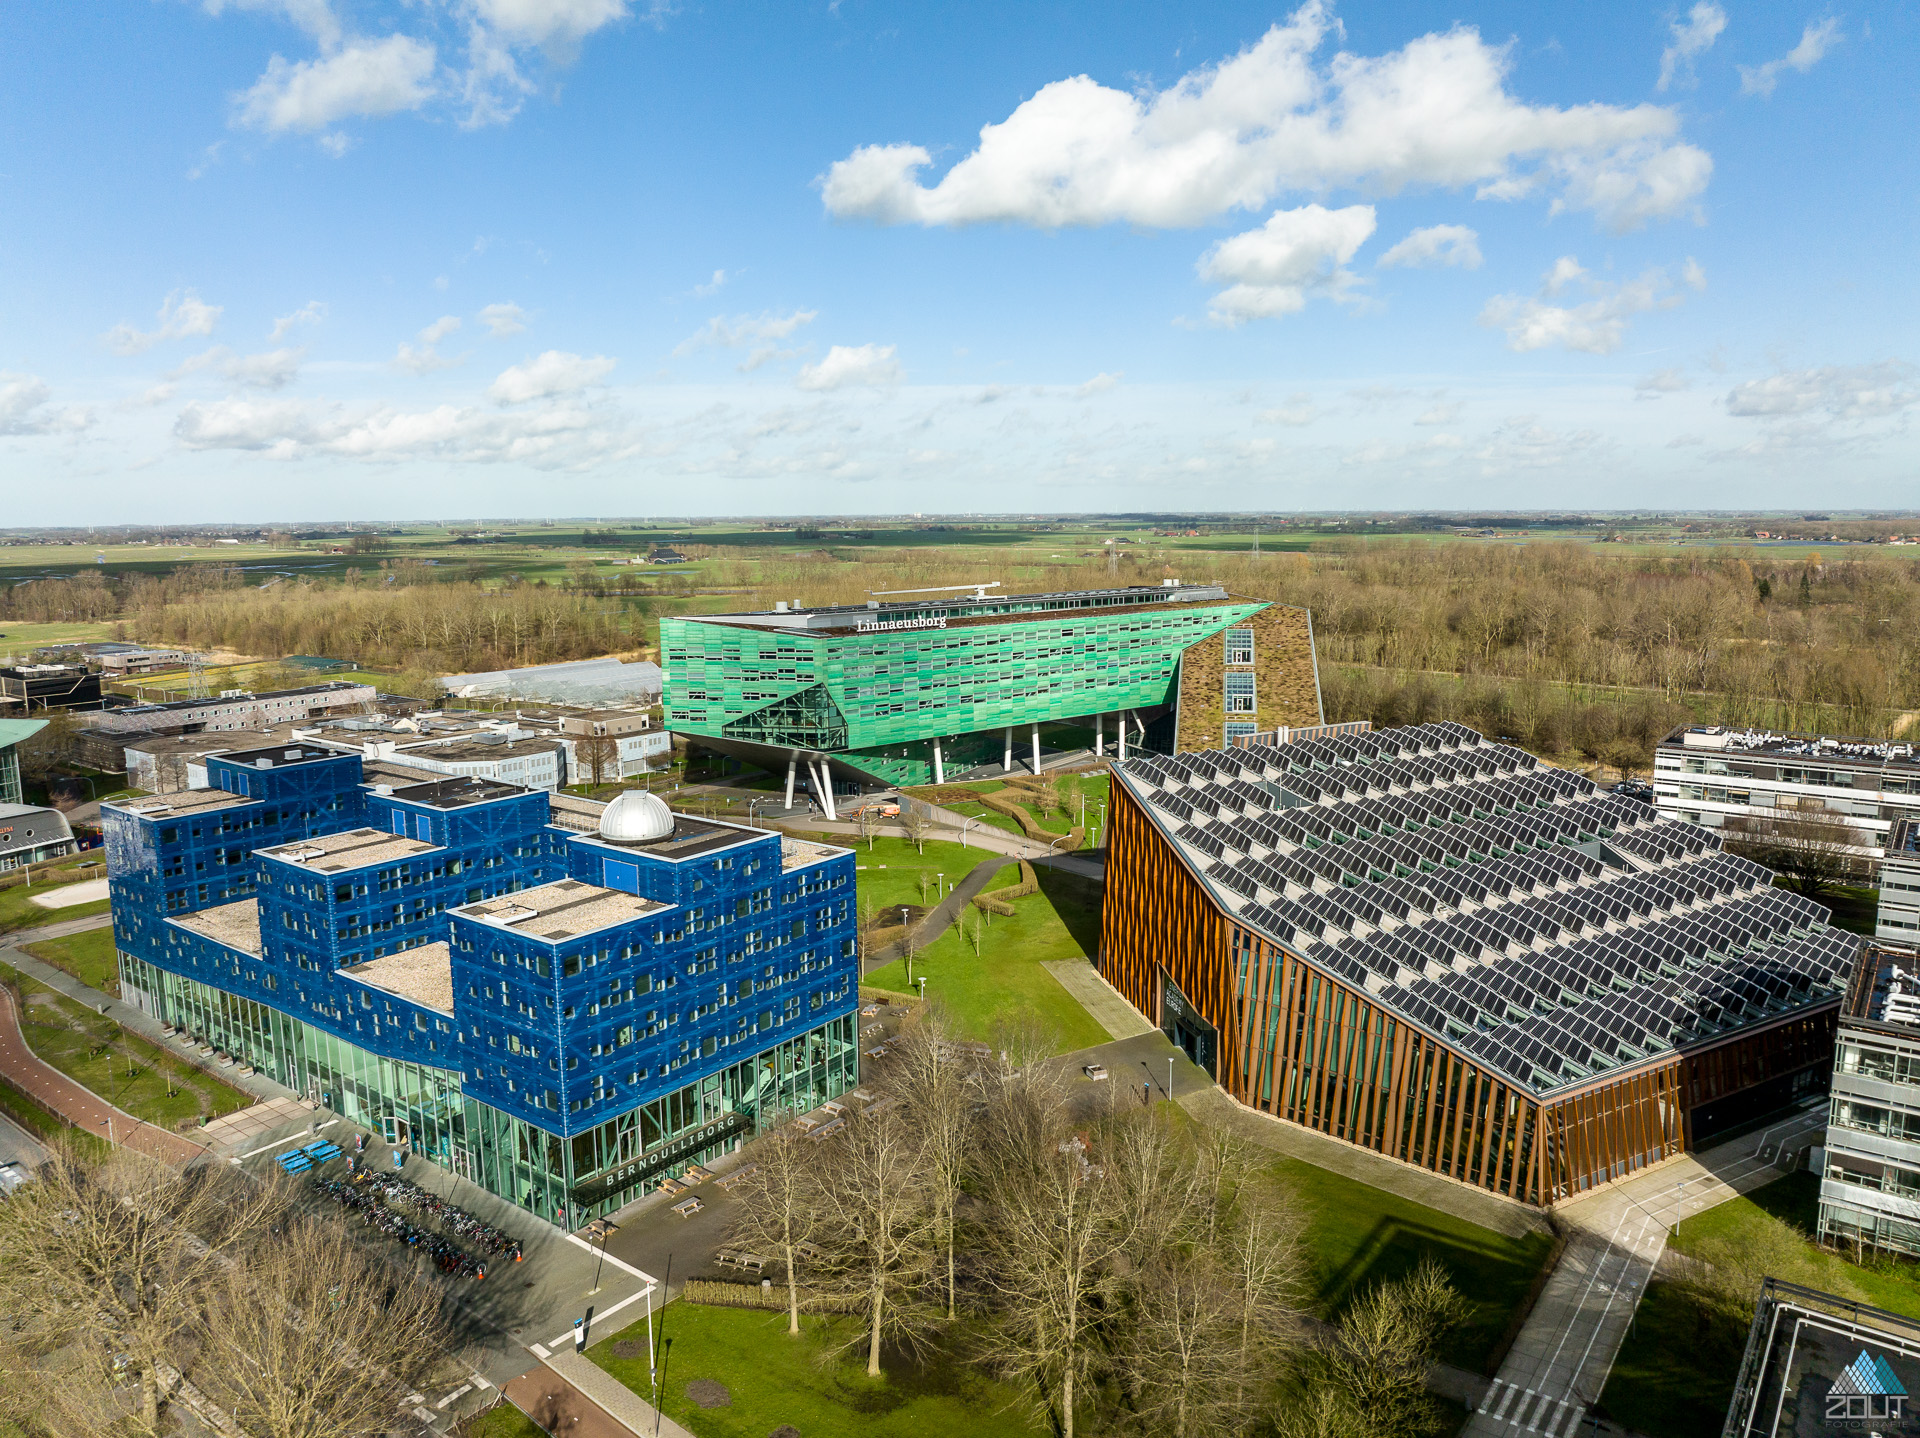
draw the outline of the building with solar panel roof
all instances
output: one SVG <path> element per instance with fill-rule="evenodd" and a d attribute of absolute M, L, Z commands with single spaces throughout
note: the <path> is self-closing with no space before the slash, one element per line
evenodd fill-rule
<path fill-rule="evenodd" d="M 1100 959 L 1105 976 L 1241 1103 L 1456 1179 L 1543 1207 L 1630 1173 L 1827 1086 L 1837 1012 L 1863 940 L 1828 926 L 1826 908 L 1776 887 L 1765 867 L 1721 851 L 1718 838 L 1451 722 L 1132 760 L 1115 766 Z"/>

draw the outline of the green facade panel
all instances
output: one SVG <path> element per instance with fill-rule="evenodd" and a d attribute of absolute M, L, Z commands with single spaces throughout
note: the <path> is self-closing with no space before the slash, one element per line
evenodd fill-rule
<path fill-rule="evenodd" d="M 931 776 L 930 743 L 939 737 L 949 769 L 998 760 L 1003 730 L 1174 703 L 1180 656 L 1186 648 L 1268 607 L 1260 601 L 1134 603 L 1098 610 L 1051 609 L 1034 617 L 963 617 L 939 627 L 857 630 L 853 625 L 813 631 L 678 618 L 660 621 L 667 726 L 676 733 L 843 755 L 855 766 L 895 782 L 923 782 Z"/>

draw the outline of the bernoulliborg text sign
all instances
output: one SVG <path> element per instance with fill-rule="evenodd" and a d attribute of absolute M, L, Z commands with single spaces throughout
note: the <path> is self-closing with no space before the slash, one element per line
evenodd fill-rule
<path fill-rule="evenodd" d="M 857 632 L 870 632 L 917 629 L 942 629 L 947 627 L 947 617 L 941 616 L 924 618 L 883 621 L 862 621 L 856 627 Z"/>

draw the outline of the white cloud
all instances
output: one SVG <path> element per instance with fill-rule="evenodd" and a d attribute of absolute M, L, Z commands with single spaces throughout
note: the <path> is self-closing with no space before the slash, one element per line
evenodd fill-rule
<path fill-rule="evenodd" d="M 1489 299 L 1478 320 L 1484 326 L 1505 329 L 1509 349 L 1523 352 L 1555 346 L 1596 354 L 1611 353 L 1621 345 L 1631 316 L 1680 304 L 1682 298 L 1672 290 L 1666 270 L 1653 267 L 1634 279 L 1615 284 L 1593 280 L 1572 255 L 1560 258 L 1544 278 L 1542 295 L 1556 296 L 1578 281 L 1595 297 L 1577 305 L 1554 305 L 1541 298 L 1505 294 Z M 1704 272 L 1690 261 L 1684 278 L 1697 289 L 1705 284 Z"/>
<path fill-rule="evenodd" d="M 832 165 L 820 181 L 826 209 L 837 217 L 929 225 L 1010 222 L 1049 228 L 1123 222 L 1160 227 L 1196 226 L 1235 210 L 1259 209 L 1282 194 L 1355 186 L 1389 194 L 1408 186 L 1475 187 L 1486 198 L 1510 198 L 1557 185 L 1556 206 L 1592 210 L 1608 228 L 1623 230 L 1688 210 L 1711 174 L 1711 157 L 1678 139 L 1679 117 L 1665 106 L 1590 103 L 1567 108 L 1525 105 L 1505 89 L 1511 50 L 1488 45 L 1471 27 L 1423 36 L 1382 57 L 1339 54 L 1317 66 L 1314 55 L 1339 26 L 1325 0 L 1312 0 L 1230 60 L 1192 71 L 1166 90 L 1127 93 L 1079 76 L 1048 83 L 1003 121 L 982 126 L 979 145 L 930 187 L 917 177 L 933 161 L 929 149 L 911 142 L 862 146 Z"/>
<path fill-rule="evenodd" d="M 295 325 L 319 323 L 325 316 L 326 308 L 324 304 L 316 300 L 287 315 L 276 318 L 268 337 L 269 343 L 281 340 Z"/>
<path fill-rule="evenodd" d="M 822 360 L 801 366 L 796 382 L 800 389 L 815 391 L 834 390 L 851 386 L 886 387 L 899 383 L 903 371 L 895 358 L 896 346 L 867 344 L 859 346 L 832 346 Z"/>
<path fill-rule="evenodd" d="M 1379 267 L 1425 268 L 1447 266 L 1477 269 L 1484 259 L 1478 246 L 1478 235 L 1472 228 L 1458 225 L 1436 225 L 1415 230 L 1393 246 L 1376 262 Z"/>
<path fill-rule="evenodd" d="M 709 296 L 717 292 L 726 284 L 728 276 L 724 269 L 716 269 L 707 283 L 697 285 L 692 289 L 691 294 L 696 297 L 704 297 Z"/>
<path fill-rule="evenodd" d="M 1203 279 L 1230 286 L 1210 299 L 1209 313 L 1216 322 L 1232 326 L 1257 318 L 1277 318 L 1303 309 L 1310 293 L 1326 293 L 1339 300 L 1355 284 L 1355 276 L 1344 267 L 1375 229 L 1374 207 L 1361 204 L 1332 211 L 1314 203 L 1301 208 L 1275 212 L 1261 228 L 1221 240 L 1203 255 L 1196 268 Z"/>
<path fill-rule="evenodd" d="M 435 94 L 436 49 L 431 43 L 397 34 L 378 40 L 354 40 L 322 58 L 292 63 L 276 53 L 255 85 L 237 98 L 236 124 L 276 134 L 291 131 L 319 131 L 347 118 L 382 116 L 423 107 Z"/>
<path fill-rule="evenodd" d="M 1437 402 L 1417 416 L 1413 421 L 1414 425 L 1423 426 L 1449 425 L 1455 422 L 1463 407 L 1459 401 Z"/>
<path fill-rule="evenodd" d="M 421 375 L 452 367 L 460 363 L 459 359 L 442 356 L 437 349 L 439 343 L 463 325 L 459 316 L 445 315 L 420 331 L 418 335 L 419 345 L 403 341 L 399 344 L 392 363 L 399 368 Z"/>
<path fill-rule="evenodd" d="M 1667 442 L 1665 447 L 1671 449 L 1688 448 L 1702 445 L 1706 442 L 1704 436 L 1693 433 L 1682 433 L 1676 435 Z"/>
<path fill-rule="evenodd" d="M 615 367 L 617 360 L 602 356 L 588 358 L 577 354 L 551 350 L 524 364 L 510 367 L 502 372 L 488 389 L 489 397 L 502 404 L 513 404 L 575 392 L 598 382 Z"/>
<path fill-rule="evenodd" d="M 1076 387 L 1074 393 L 1077 397 L 1084 398 L 1111 390 L 1117 386 L 1124 377 L 1124 372 L 1100 372 Z"/>
<path fill-rule="evenodd" d="M 51 389 L 40 377 L 16 372 L 0 371 L 0 437 L 22 437 L 76 432 L 88 427 L 92 421 L 90 413 L 82 407 L 55 408 L 50 405 Z"/>
<path fill-rule="evenodd" d="M 509 302 L 489 305 L 479 311 L 479 318 L 488 328 L 490 338 L 506 337 L 523 332 L 526 328 L 526 312 L 517 304 Z"/>
<path fill-rule="evenodd" d="M 620 416 L 566 403 L 508 412 L 450 405 L 414 412 L 382 408 L 356 414 L 334 407 L 291 401 L 236 400 L 188 404 L 174 422 L 174 438 L 189 450 L 239 450 L 287 460 L 334 457 L 375 463 L 430 459 L 469 463 L 513 462 L 543 469 L 582 469 L 635 453 L 639 443 Z"/>
<path fill-rule="evenodd" d="M 229 9 L 244 11 L 278 13 L 310 36 L 321 46 L 331 48 L 339 43 L 342 33 L 341 24 L 328 0 L 203 0 L 203 8 L 209 15 L 217 18 Z"/>
<path fill-rule="evenodd" d="M 1725 399 L 1728 414 L 1738 417 L 1771 419 L 1820 413 L 1837 420 L 1868 420 L 1896 415 L 1920 403 L 1913 366 L 1895 360 L 1865 365 L 1820 367 L 1780 373 L 1736 386 Z"/>
<path fill-rule="evenodd" d="M 306 354 L 305 348 L 280 348 L 272 351 L 232 358 L 223 368 L 223 373 L 233 382 L 244 387 L 277 390 L 284 387 L 298 376 L 299 368 Z"/>
<path fill-rule="evenodd" d="M 169 293 L 157 313 L 159 323 L 155 330 L 142 332 L 123 322 L 112 329 L 104 338 L 108 346 L 121 355 L 135 355 L 146 351 L 161 341 L 184 337 L 210 334 L 224 307 L 206 305 L 193 289 Z"/>
<path fill-rule="evenodd" d="M 784 315 L 768 311 L 756 316 L 714 317 L 675 348 L 674 355 L 686 355 L 708 346 L 733 347 L 762 344 L 785 339 L 818 317 L 817 310 L 796 310 Z"/>
<path fill-rule="evenodd" d="M 1663 50 L 1657 88 L 1664 92 L 1676 83 L 1687 87 L 1695 83 L 1694 61 L 1711 47 L 1727 26 L 1726 12 L 1711 0 L 1699 0 L 1683 19 L 1677 18 L 1670 22 L 1671 44 Z"/>
<path fill-rule="evenodd" d="M 1284 404 L 1259 411 L 1254 416 L 1254 422 L 1264 424 L 1279 424 L 1294 427 L 1302 427 L 1312 424 L 1319 415 L 1311 400 L 1311 396 L 1305 393 L 1298 393 L 1289 396 Z"/>
<path fill-rule="evenodd" d="M 1656 399 L 1663 395 L 1687 390 L 1692 386 L 1680 368 L 1666 368 L 1643 377 L 1635 383 L 1635 395 L 1637 399 L 1646 400 Z"/>
<path fill-rule="evenodd" d="M 1773 94 L 1782 71 L 1789 69 L 1804 74 L 1823 58 L 1829 48 L 1844 39 L 1838 17 L 1829 17 L 1815 24 L 1810 22 L 1804 29 L 1800 41 L 1784 56 L 1755 67 L 1739 66 L 1742 93 L 1769 97 Z"/>
<path fill-rule="evenodd" d="M 536 45 L 575 44 L 602 27 L 628 15 L 627 0 L 472 0 L 472 9 L 480 21 L 515 42 Z"/>

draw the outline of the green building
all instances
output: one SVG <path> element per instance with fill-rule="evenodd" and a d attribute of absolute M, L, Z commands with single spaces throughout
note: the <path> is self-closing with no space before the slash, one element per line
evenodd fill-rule
<path fill-rule="evenodd" d="M 1222 747 L 1243 734 L 1322 722 L 1309 613 L 1208 586 L 1168 582 L 1160 586 L 1023 595 L 993 595 L 991 584 L 954 596 L 811 609 L 778 604 L 773 611 L 661 620 L 666 725 L 695 746 L 787 773 L 789 804 L 796 775 L 803 767 L 832 815 L 831 783 L 907 785 L 1004 774 L 1019 764 L 1042 768 L 1046 749 L 1124 754 L 1130 746 L 1165 753 Z"/>

